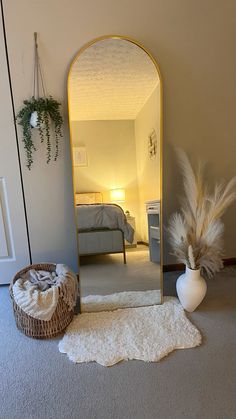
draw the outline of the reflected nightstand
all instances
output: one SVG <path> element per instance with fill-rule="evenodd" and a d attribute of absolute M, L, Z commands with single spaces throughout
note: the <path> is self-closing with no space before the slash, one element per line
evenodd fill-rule
<path fill-rule="evenodd" d="M 128 215 L 125 217 L 127 218 L 127 222 L 133 227 L 134 231 L 134 239 L 132 244 L 131 244 L 125 240 L 125 247 L 129 247 L 127 248 L 133 247 L 137 247 L 136 229 L 135 222 L 135 217 Z"/>

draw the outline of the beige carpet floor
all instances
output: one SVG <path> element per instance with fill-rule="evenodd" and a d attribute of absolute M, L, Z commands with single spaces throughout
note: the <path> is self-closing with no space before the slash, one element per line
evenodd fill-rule
<path fill-rule="evenodd" d="M 7 419 L 157 419 L 235 419 L 236 413 L 236 269 L 228 269 L 209 282 L 207 296 L 201 306 L 189 316 L 203 336 L 203 344 L 198 348 L 176 351 L 157 363 L 147 363 L 140 361 L 123 362 L 111 368 L 105 368 L 95 363 L 85 364 L 74 364 L 58 351 L 58 343 L 61 337 L 46 341 L 31 340 L 16 330 L 7 287 L 0 287 L 0 418 Z M 165 295 L 173 295 L 177 273 L 165 274 Z"/>

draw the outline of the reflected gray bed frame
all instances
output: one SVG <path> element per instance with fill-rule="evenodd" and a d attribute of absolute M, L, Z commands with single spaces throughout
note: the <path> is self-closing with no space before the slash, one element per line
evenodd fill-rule
<path fill-rule="evenodd" d="M 126 265 L 126 256 L 124 235 L 123 231 L 119 229 L 92 229 L 88 230 L 78 230 L 78 240 L 79 254 L 80 256 L 97 255 L 102 255 L 119 253 L 123 253 L 123 260 Z"/>

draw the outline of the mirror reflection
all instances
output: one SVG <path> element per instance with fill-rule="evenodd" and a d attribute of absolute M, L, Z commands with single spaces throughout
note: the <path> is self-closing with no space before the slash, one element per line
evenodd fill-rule
<path fill-rule="evenodd" d="M 103 39 L 95 41 L 81 51 L 73 62 L 70 70 L 68 82 L 68 94 L 71 142 L 73 158 L 73 173 L 80 273 L 81 310 L 88 311 L 111 310 L 117 308 L 149 305 L 161 303 L 162 295 L 161 236 L 161 212 L 160 208 L 161 190 L 161 105 L 160 80 L 157 67 L 149 54 L 133 41 L 117 37 Z"/>

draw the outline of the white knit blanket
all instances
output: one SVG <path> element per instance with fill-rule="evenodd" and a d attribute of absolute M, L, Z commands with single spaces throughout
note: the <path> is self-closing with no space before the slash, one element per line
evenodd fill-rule
<path fill-rule="evenodd" d="M 72 310 L 76 303 L 78 292 L 78 283 L 76 275 L 65 265 L 61 264 L 57 264 L 56 267 L 55 272 L 51 273 L 43 271 L 29 271 L 21 277 L 17 279 L 12 288 L 14 299 L 18 306 L 27 314 L 36 319 L 47 321 L 51 319 L 57 307 L 59 296 L 61 296 L 67 305 L 69 310 Z"/>

